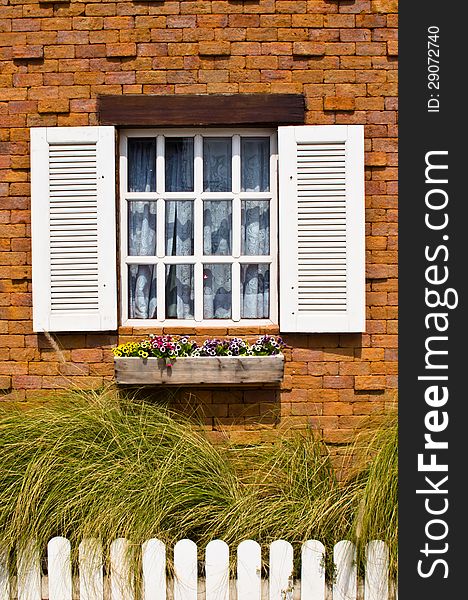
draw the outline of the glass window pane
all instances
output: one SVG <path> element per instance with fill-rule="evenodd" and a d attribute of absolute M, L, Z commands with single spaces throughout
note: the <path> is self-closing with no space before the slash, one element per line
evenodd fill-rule
<path fill-rule="evenodd" d="M 204 223 L 203 238 L 204 255 L 231 255 L 232 222 L 232 201 L 228 200 L 222 200 L 210 201 L 204 200 L 203 223 Z"/>
<path fill-rule="evenodd" d="M 241 267 L 241 318 L 255 318 L 260 319 L 269 317 L 269 306 L 270 268 L 269 264 L 243 264 Z"/>
<path fill-rule="evenodd" d="M 166 304 L 166 318 L 185 319 L 194 318 L 194 287 L 193 282 L 194 266 L 190 264 L 179 264 L 175 265 L 166 265 L 166 283 L 165 288 L 166 296 L 165 300 Z"/>
<path fill-rule="evenodd" d="M 133 319 L 152 319 L 156 318 L 156 265 L 129 265 L 129 317 Z"/>
<path fill-rule="evenodd" d="M 270 153 L 270 141 L 268 137 L 243 137 L 241 140 L 241 191 L 263 192 L 269 191 L 270 183 L 269 165 Z"/>
<path fill-rule="evenodd" d="M 165 189 L 169 192 L 189 192 L 194 190 L 194 138 L 177 138 L 167 137 L 165 140 Z"/>
<path fill-rule="evenodd" d="M 153 138 L 128 138 L 128 192 L 156 192 L 156 140 Z"/>
<path fill-rule="evenodd" d="M 231 144 L 231 138 L 222 138 L 217 137 L 213 138 L 204 138 L 203 155 L 203 190 L 211 192 L 218 192 L 231 191 L 232 187 L 231 178 L 231 159 L 232 155 Z"/>
<path fill-rule="evenodd" d="M 231 318 L 231 264 L 205 264 L 203 272 L 203 296 L 203 315 L 205 319 L 227 319 Z"/>
<path fill-rule="evenodd" d="M 165 205 L 166 207 L 166 255 L 171 256 L 182 256 L 193 255 L 194 244 L 193 235 L 193 201 L 167 200 Z"/>
<path fill-rule="evenodd" d="M 242 255 L 268 255 L 270 251 L 270 201 L 242 200 L 241 219 L 241 251 Z"/>
<path fill-rule="evenodd" d="M 152 201 L 128 201 L 128 252 L 130 256 L 154 256 L 156 253 L 156 202 Z"/>

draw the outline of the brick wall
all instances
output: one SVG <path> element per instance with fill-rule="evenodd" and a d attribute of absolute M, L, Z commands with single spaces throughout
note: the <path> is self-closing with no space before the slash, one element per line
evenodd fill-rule
<path fill-rule="evenodd" d="M 208 428 L 219 429 L 218 422 L 235 440 L 270 439 L 278 427 L 314 425 L 331 444 L 346 441 L 365 416 L 383 410 L 396 400 L 397 292 L 397 124 L 397 0 L 256 0 L 84 2 L 80 0 L 0 0 L 0 392 L 2 398 L 32 401 L 68 387 L 96 388 L 113 379 L 111 347 L 119 340 L 117 335 L 55 335 L 60 354 L 44 336 L 32 334 L 31 321 L 30 190 L 29 181 L 29 126 L 81 126 L 97 124 L 96 97 L 101 94 L 303 93 L 307 102 L 307 124 L 365 124 L 366 162 L 367 333 L 360 335 L 285 335 L 288 344 L 284 383 L 281 390 L 195 390 L 177 395 L 175 405 L 200 409 Z M 254 335 L 257 330 L 240 331 L 236 328 L 216 333 Z M 118 333 L 122 342 L 136 333 L 123 327 Z M 212 335 L 214 330 L 192 330 L 197 336 Z"/>

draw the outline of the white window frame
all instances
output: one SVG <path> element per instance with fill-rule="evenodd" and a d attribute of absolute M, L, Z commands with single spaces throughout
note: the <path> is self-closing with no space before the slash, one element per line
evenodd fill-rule
<path fill-rule="evenodd" d="M 247 327 L 273 325 L 278 325 L 278 196 L 277 167 L 278 163 L 277 130 L 256 128 L 182 128 L 166 129 L 153 128 L 149 129 L 128 129 L 120 131 L 120 262 L 121 326 L 140 327 L 195 327 L 224 328 L 232 326 Z M 233 199 L 232 242 L 232 256 L 203 256 L 202 236 L 197 236 L 196 231 L 203 230 L 203 199 Z M 165 256 L 165 233 L 164 202 L 170 198 L 194 200 L 194 255 L 191 261 L 187 256 Z M 164 319 L 164 296 L 158 292 L 165 289 L 165 264 L 195 264 L 194 275 L 195 319 Z M 270 263 L 270 317 L 266 319 L 240 319 L 240 265 L 244 263 L 253 264 Z M 194 137 L 194 192 L 163 192 L 165 184 L 164 153 L 164 137 Z M 203 279 L 202 262 L 207 263 L 232 263 L 232 319 L 203 319 Z M 243 199 L 270 200 L 270 254 L 266 256 L 241 256 L 241 203 Z M 270 137 L 270 192 L 241 192 L 240 147 L 240 137 Z M 157 202 L 156 216 L 157 240 L 156 257 L 128 256 L 128 204 L 129 200 L 153 200 Z M 159 263 L 157 270 L 157 319 L 130 319 L 128 312 L 128 264 L 152 264 Z M 203 137 L 230 137 L 232 141 L 232 192 L 203 192 Z M 156 137 L 156 192 L 128 192 L 127 177 L 127 140 L 132 137 Z"/>

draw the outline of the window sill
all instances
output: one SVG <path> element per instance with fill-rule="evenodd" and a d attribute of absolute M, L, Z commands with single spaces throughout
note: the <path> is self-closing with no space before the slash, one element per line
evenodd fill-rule
<path fill-rule="evenodd" d="M 171 366 L 167 366 L 165 359 L 151 358 L 144 359 L 136 357 L 114 357 L 116 382 L 120 384 L 135 385 L 152 385 L 201 386 L 217 384 L 233 386 L 255 384 L 280 384 L 283 378 L 284 366 L 284 356 L 279 354 L 274 356 L 223 357 L 191 357 L 174 359 Z"/>
<path fill-rule="evenodd" d="M 168 334 L 171 335 L 194 335 L 201 336 L 212 335 L 216 336 L 237 335 L 241 336 L 246 335 L 259 335 L 263 334 L 278 335 L 280 332 L 278 324 L 270 320 L 255 320 L 239 322 L 228 321 L 197 323 L 194 324 L 193 321 L 179 321 L 171 323 L 167 321 L 163 323 L 156 321 L 127 320 L 120 326 L 118 331 L 119 335 L 137 335 L 151 333 L 158 335 Z"/>

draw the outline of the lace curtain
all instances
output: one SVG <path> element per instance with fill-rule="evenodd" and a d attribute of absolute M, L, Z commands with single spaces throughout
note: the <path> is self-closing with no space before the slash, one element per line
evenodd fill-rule
<path fill-rule="evenodd" d="M 203 250 L 205 256 L 230 256 L 232 252 L 232 200 L 205 200 L 203 208 Z M 165 200 L 165 247 L 167 256 L 192 256 L 194 249 L 194 204 L 192 200 L 171 200 Z M 231 318 L 232 292 L 232 264 L 209 264 L 209 258 L 203 267 L 203 315 L 204 319 Z M 179 264 L 165 266 L 166 318 L 189 319 L 194 318 L 194 264 Z M 269 255 L 269 202 L 262 200 L 243 200 L 241 219 L 241 249 L 244 256 Z M 156 201 L 129 201 L 128 225 L 129 233 L 129 255 L 134 256 L 156 256 Z M 269 265 L 259 264 L 241 265 L 241 318 L 265 318 L 269 316 Z M 129 265 L 129 318 L 146 319 L 156 318 L 156 265 Z M 193 191 L 193 138 L 168 138 L 166 142 L 166 191 Z M 204 138 L 204 190 L 209 191 L 227 191 L 231 189 L 231 140 L 227 138 Z M 269 187 L 269 151 L 268 138 L 248 139 L 241 144 L 242 162 L 241 182 L 244 191 L 267 191 Z M 128 183 L 130 192 L 142 192 L 155 191 L 155 171 L 156 157 L 154 140 L 132 139 L 129 144 L 128 163 Z"/>

